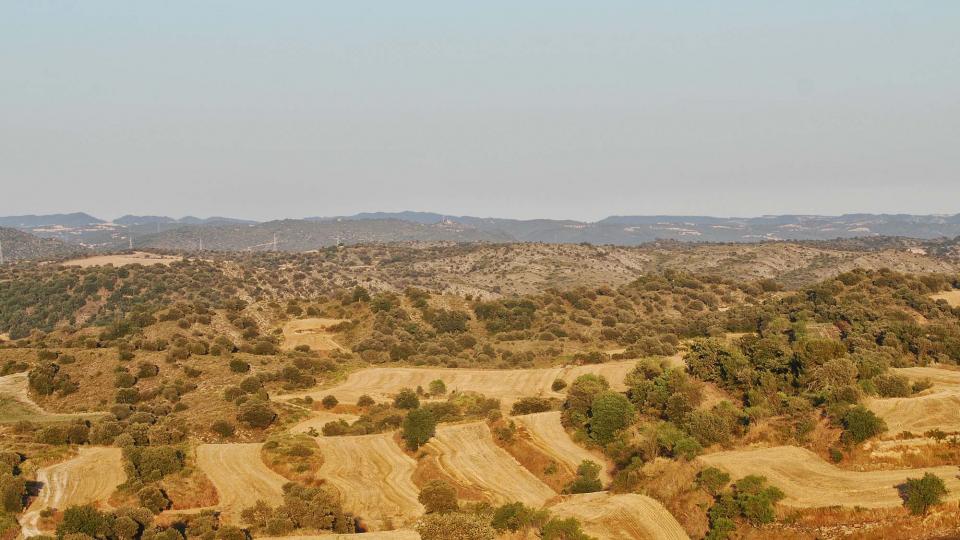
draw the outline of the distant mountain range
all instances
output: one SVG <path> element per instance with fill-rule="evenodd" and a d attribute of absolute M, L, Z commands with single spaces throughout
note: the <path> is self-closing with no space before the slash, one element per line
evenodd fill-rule
<path fill-rule="evenodd" d="M 14 228 L 0 227 L 0 250 L 3 262 L 10 262 L 19 260 L 38 259 L 56 259 L 84 254 L 89 250 L 77 245 L 70 245 L 53 238 L 41 238 Z"/>
<path fill-rule="evenodd" d="M 594 222 L 547 219 L 524 220 L 443 215 L 435 212 L 362 213 L 348 216 L 318 217 L 261 222 L 225 217 L 198 218 L 189 216 L 177 219 L 164 216 L 124 216 L 109 222 L 84 213 L 0 217 L 0 225 L 97 249 L 115 249 L 129 247 L 132 235 L 134 246 L 189 250 L 199 248 L 224 250 L 273 249 L 275 234 L 277 249 L 299 251 L 346 243 L 413 241 L 590 243 L 595 244 L 636 245 L 657 240 L 675 240 L 685 242 L 751 242 L 785 240 L 825 240 L 841 238 L 891 236 L 924 239 L 960 237 L 960 215 L 848 214 L 840 216 L 782 215 L 745 218 L 726 218 L 703 216 L 613 216 Z"/>

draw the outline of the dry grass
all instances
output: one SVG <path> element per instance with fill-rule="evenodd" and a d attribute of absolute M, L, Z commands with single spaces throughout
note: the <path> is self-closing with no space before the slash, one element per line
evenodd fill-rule
<path fill-rule="evenodd" d="M 948 432 L 960 431 L 960 371 L 936 367 L 915 367 L 895 370 L 898 374 L 906 376 L 913 381 L 926 379 L 934 384 L 931 388 L 918 395 L 904 398 L 872 398 L 865 401 L 865 405 L 871 409 L 887 423 L 888 434 L 897 435 L 903 432 L 922 433 L 936 428 Z"/>
<path fill-rule="evenodd" d="M 699 460 L 704 464 L 726 470 L 735 480 L 751 474 L 764 475 L 771 484 L 783 490 L 786 496 L 782 504 L 795 507 L 857 506 L 867 508 L 889 508 L 903 505 L 897 487 L 911 477 L 920 477 L 929 472 L 941 477 L 946 483 L 951 499 L 960 498 L 960 480 L 957 467 L 942 467 L 919 469 L 873 471 L 862 472 L 845 470 L 828 463 L 815 454 L 803 448 L 788 446 L 721 452 L 700 456 Z"/>
<path fill-rule="evenodd" d="M 82 447 L 77 456 L 61 463 L 40 469 L 37 473 L 37 482 L 41 483 L 40 493 L 20 519 L 24 538 L 41 534 L 40 513 L 47 509 L 63 510 L 70 506 L 97 503 L 105 503 L 120 484 L 124 482 L 126 477 L 123 466 L 121 449 L 112 447 Z"/>
<path fill-rule="evenodd" d="M 531 443 L 573 474 L 582 461 L 589 460 L 601 465 L 602 469 L 600 475 L 601 482 L 605 485 L 609 484 L 612 479 L 609 473 L 609 464 L 600 452 L 592 452 L 578 445 L 574 442 L 561 424 L 561 413 L 557 411 L 517 416 L 512 418 L 523 430 L 529 436 Z"/>
<path fill-rule="evenodd" d="M 345 319 L 319 318 L 293 319 L 284 325 L 282 330 L 283 336 L 282 349 L 291 350 L 301 345 L 306 345 L 315 351 L 343 350 L 343 347 L 334 341 L 330 328 L 338 324 L 349 321 Z"/>
<path fill-rule="evenodd" d="M 472 485 L 484 493 L 486 499 L 493 504 L 501 504 L 518 501 L 530 506 L 539 507 L 557 494 L 552 489 L 523 467 L 508 453 L 494 443 L 489 427 L 483 421 L 468 424 L 439 426 L 435 437 L 424 446 L 424 450 L 435 455 L 443 472 L 462 484 Z"/>
<path fill-rule="evenodd" d="M 368 529 L 379 530 L 411 525 L 424 511 L 417 499 L 419 492 L 412 479 L 416 462 L 401 450 L 389 433 L 363 436 L 337 437 L 326 437 L 317 440 L 325 461 L 319 472 L 320 476 L 337 488 L 340 493 L 345 509 L 360 517 Z"/>
<path fill-rule="evenodd" d="M 169 255 L 161 255 L 143 252 L 135 252 L 131 254 L 121 254 L 96 256 L 70 260 L 62 263 L 63 266 L 74 266 L 84 268 L 94 266 L 101 266 L 112 265 L 117 267 L 134 264 L 140 264 L 146 266 L 158 264 L 168 265 L 174 262 L 182 260 L 182 257 Z"/>
<path fill-rule="evenodd" d="M 240 513 L 260 500 L 275 507 L 282 503 L 282 486 L 288 482 L 285 478 L 266 467 L 261 458 L 261 443 L 236 443 L 232 444 L 204 444 L 197 448 L 197 464 L 210 479 L 216 488 L 219 498 L 219 507 L 227 523 L 242 524 Z"/>
<path fill-rule="evenodd" d="M 574 517 L 580 520 L 586 533 L 601 540 L 689 540 L 689 537 L 674 517 L 657 500 L 638 494 L 626 494 L 614 495 L 604 492 L 566 496 L 563 501 L 550 507 L 550 511 L 561 517 Z"/>
<path fill-rule="evenodd" d="M 960 289 L 953 289 L 953 290 L 941 292 L 931 295 L 932 300 L 943 300 L 947 302 L 951 307 L 960 307 Z"/>

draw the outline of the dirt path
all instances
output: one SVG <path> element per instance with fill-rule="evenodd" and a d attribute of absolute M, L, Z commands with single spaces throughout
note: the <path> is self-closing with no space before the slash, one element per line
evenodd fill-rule
<path fill-rule="evenodd" d="M 518 501 L 533 507 L 539 507 L 555 496 L 555 492 L 522 466 L 509 454 L 495 444 L 487 424 L 483 422 L 465 424 L 438 426 L 436 436 L 424 447 L 437 456 L 439 465 L 446 474 L 460 483 L 475 487 L 486 494 L 492 503 L 497 504 Z"/>
<path fill-rule="evenodd" d="M 318 474 L 337 488 L 342 497 L 344 508 L 361 518 L 370 530 L 377 530 L 410 525 L 423 513 L 423 508 L 417 499 L 419 491 L 411 479 L 417 462 L 403 453 L 389 433 L 363 436 L 337 437 L 328 437 L 316 439 L 325 460 Z"/>
<path fill-rule="evenodd" d="M 334 413 L 326 411 L 312 411 L 310 417 L 292 426 L 289 431 L 293 433 L 306 433 L 312 428 L 322 435 L 322 429 L 325 424 L 339 420 L 343 420 L 349 423 L 352 423 L 357 420 L 359 416 L 348 414 Z"/>
<path fill-rule="evenodd" d="M 237 524 L 241 523 L 241 511 L 261 500 L 273 506 L 277 506 L 282 503 L 282 486 L 289 481 L 265 466 L 261 459 L 261 443 L 235 443 L 231 444 L 204 444 L 197 447 L 197 464 L 214 484 L 219 497 L 219 507 L 229 523 Z"/>
<path fill-rule="evenodd" d="M 549 510 L 560 517 L 574 517 L 580 520 L 586 533 L 601 540 L 689 540 L 688 535 L 674 517 L 657 500 L 638 494 L 611 495 L 605 492 L 566 496 L 563 501 L 550 507 Z"/>
<path fill-rule="evenodd" d="M 960 499 L 960 468 L 951 466 L 916 469 L 860 472 L 841 469 L 827 462 L 808 450 L 791 446 L 781 446 L 769 448 L 731 451 L 704 455 L 698 458 L 705 464 L 727 470 L 735 480 L 751 474 L 764 475 L 771 484 L 783 490 L 787 497 L 782 504 L 797 507 L 817 507 L 840 506 L 872 508 L 900 507 L 903 503 L 896 488 L 908 478 L 918 478 L 929 472 L 939 475 L 946 483 L 949 492 L 948 499 L 953 500 Z"/>
<path fill-rule="evenodd" d="M 565 465 L 574 472 L 583 460 L 591 460 L 603 466 L 600 477 L 604 485 L 609 484 L 612 479 L 608 471 L 608 464 L 603 456 L 592 452 L 576 444 L 563 427 L 561 423 L 561 413 L 557 411 L 546 412 L 512 417 L 516 423 L 524 428 L 531 437 L 531 441 L 535 446 L 561 464 Z"/>
<path fill-rule="evenodd" d="M 77 456 L 69 460 L 38 470 L 37 481 L 42 485 L 38 495 L 21 518 L 22 536 L 26 538 L 42 534 L 39 525 L 41 512 L 46 509 L 54 509 L 63 510 L 70 506 L 107 501 L 118 485 L 124 482 L 126 477 L 124 472 L 121 449 L 113 447 L 81 447 Z"/>
<path fill-rule="evenodd" d="M 872 398 L 865 400 L 865 405 L 873 411 L 887 423 L 887 436 L 895 436 L 905 431 L 919 435 L 929 430 L 938 429 L 948 432 L 960 432 L 960 371 L 934 367 L 914 367 L 910 368 L 895 369 L 895 373 L 906 376 L 912 381 L 927 379 L 934 384 L 931 388 L 915 396 L 903 398 Z"/>

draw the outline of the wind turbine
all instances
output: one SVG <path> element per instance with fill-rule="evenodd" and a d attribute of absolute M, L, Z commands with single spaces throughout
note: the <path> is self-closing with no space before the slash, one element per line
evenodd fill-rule
<path fill-rule="evenodd" d="M 2 240 L 0 240 L 0 265 L 3 265 L 4 263 L 4 258 L 2 244 Z"/>

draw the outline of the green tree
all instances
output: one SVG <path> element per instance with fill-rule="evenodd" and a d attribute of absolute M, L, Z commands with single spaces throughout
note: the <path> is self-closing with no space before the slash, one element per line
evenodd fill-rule
<path fill-rule="evenodd" d="M 610 391 L 603 391 L 594 397 L 590 410 L 589 431 L 592 438 L 601 444 L 606 444 L 612 441 L 617 432 L 629 426 L 634 419 L 635 411 L 633 404 L 622 394 Z"/>
<path fill-rule="evenodd" d="M 436 427 L 436 421 L 433 415 L 430 411 L 421 409 L 414 409 L 408 413 L 402 424 L 402 436 L 406 443 L 408 448 L 412 450 L 416 450 L 435 435 Z"/>
<path fill-rule="evenodd" d="M 567 519 L 554 518 L 550 519 L 542 528 L 540 538 L 543 540 L 594 540 L 590 536 L 583 532 L 581 525 L 577 519 L 572 517 Z"/>
<path fill-rule="evenodd" d="M 737 481 L 734 487 L 734 497 L 742 515 L 754 525 L 760 525 L 772 522 L 775 518 L 774 505 L 784 498 L 785 494 L 777 488 L 772 486 L 766 486 L 766 480 L 763 476 L 749 475 Z"/>

